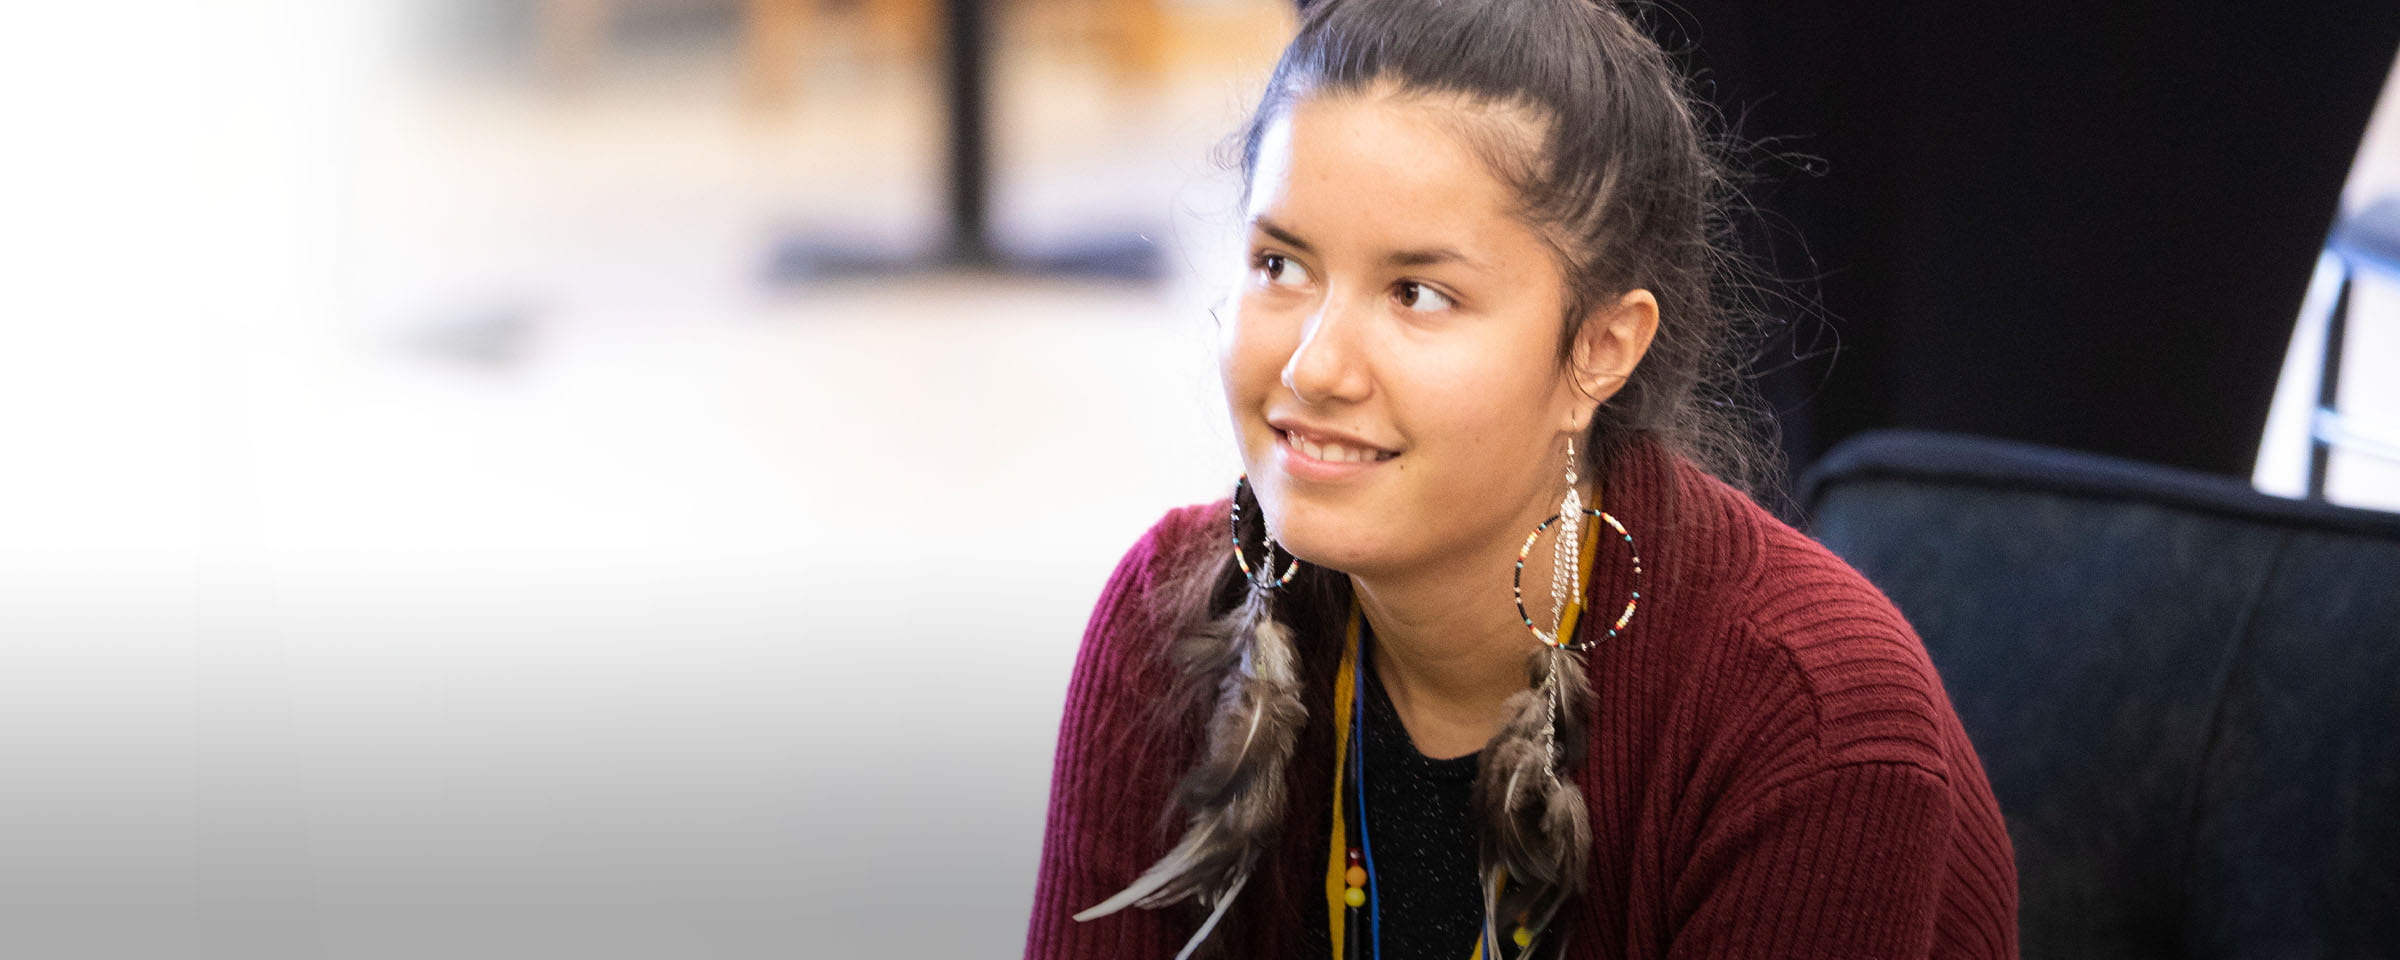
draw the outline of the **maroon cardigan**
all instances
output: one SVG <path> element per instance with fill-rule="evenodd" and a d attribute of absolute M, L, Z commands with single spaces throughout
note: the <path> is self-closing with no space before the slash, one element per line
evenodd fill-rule
<path fill-rule="evenodd" d="M 2017 956 L 2017 885 L 2010 842 L 1984 772 L 1917 635 L 1885 596 L 1837 557 L 1655 441 L 1641 437 L 1609 467 L 1601 504 L 1633 533 L 1646 569 L 1637 587 L 1625 551 L 1603 542 L 1590 591 L 1599 610 L 1615 611 L 1633 588 L 1644 597 L 1628 630 L 1587 655 L 1597 699 L 1586 758 L 1576 771 L 1594 828 L 1591 886 L 1565 925 L 1569 957 L 1985 958 Z M 1123 557 L 1092 615 L 1068 690 L 1025 955 L 1030 960 L 1165 960 L 1196 930 L 1196 907 L 1126 911 L 1080 923 L 1071 916 L 1120 890 L 1174 844 L 1182 815 L 1163 814 L 1199 740 L 1139 736 L 1142 714 L 1168 678 L 1158 614 L 1144 603 L 1165 559 L 1196 537 L 1223 542 L 1226 502 L 1171 510 Z M 1311 683 L 1309 716 L 1289 781 L 1295 805 L 1277 852 L 1235 904 L 1234 956 L 1295 958 L 1308 925 L 1324 926 L 1323 872 L 1331 792 L 1330 685 Z M 1603 630 L 1614 615 L 1586 617 L 1581 633 Z"/>

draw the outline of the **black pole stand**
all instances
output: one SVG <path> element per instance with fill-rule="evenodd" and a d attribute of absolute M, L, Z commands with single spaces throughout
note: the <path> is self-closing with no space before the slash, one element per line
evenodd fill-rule
<path fill-rule="evenodd" d="M 1162 261 L 1156 246 L 1132 231 L 1072 242 L 1059 249 L 1034 253 L 997 250 L 988 232 L 989 139 L 988 135 L 988 0 L 945 0 L 945 97 L 949 134 L 947 238 L 929 255 L 898 258 L 862 253 L 818 236 L 799 235 L 775 242 L 770 261 L 770 280 L 781 283 L 933 273 L 976 272 L 1143 280 L 1157 277 Z"/>

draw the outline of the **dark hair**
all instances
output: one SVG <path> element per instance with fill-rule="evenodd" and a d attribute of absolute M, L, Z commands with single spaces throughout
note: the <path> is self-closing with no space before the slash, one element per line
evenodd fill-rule
<path fill-rule="evenodd" d="M 1557 348 L 1563 364 L 1593 309 L 1634 288 L 1649 289 L 1659 303 L 1660 327 L 1646 354 L 1616 395 L 1598 409 L 1582 448 L 1599 464 L 1636 431 L 1647 432 L 1753 498 L 1775 495 L 1782 473 L 1773 427 L 1747 371 L 1748 347 L 1768 320 L 1744 299 L 1767 284 L 1737 251 L 1730 214 L 1737 191 L 1723 156 L 1730 152 L 1702 124 L 1703 109 L 1668 56 L 1626 13 L 1604 0 L 1322 0 L 1312 5 L 1275 67 L 1260 102 L 1221 159 L 1237 166 L 1245 209 L 1264 132 L 1303 97 L 1367 94 L 1388 83 L 1401 97 L 1458 99 L 1474 109 L 1457 112 L 1453 127 L 1520 200 L 1519 214 L 1549 245 L 1569 290 Z M 1538 123 L 1540 141 L 1527 143 L 1515 116 Z"/>
<path fill-rule="evenodd" d="M 1728 211 L 1738 193 L 1702 111 L 1673 62 L 1628 13 L 1605 0 L 1320 0 L 1307 9 L 1250 119 L 1226 146 L 1240 172 L 1244 210 L 1265 131 L 1303 97 L 1382 94 L 1458 105 L 1443 117 L 1520 201 L 1516 213 L 1544 239 L 1568 288 L 1557 359 L 1568 362 L 1586 316 L 1627 291 L 1647 288 L 1659 301 L 1659 327 L 1647 352 L 1616 393 L 1598 408 L 1580 450 L 1587 475 L 1601 476 L 1626 444 L 1642 433 L 1754 498 L 1780 487 L 1773 426 L 1749 378 L 1745 345 L 1764 317 L 1744 300 L 1763 284 L 1735 249 Z M 1260 811 L 1287 802 L 1286 769 L 1300 737 L 1300 689 L 1329 677 L 1351 591 L 1346 576 L 1309 565 L 1269 603 L 1251 591 L 1215 536 L 1210 548 L 1182 559 L 1152 601 L 1173 627 L 1179 678 L 1157 716 L 1165 729 L 1205 740 L 1177 796 L 1189 820 L 1184 842 L 1144 879 L 1166 893 L 1143 904 L 1210 900 L 1272 854 L 1279 821 Z M 1496 847 L 1486 829 L 1483 853 L 1571 864 L 1570 875 L 1535 895 L 1569 899 L 1580 892 L 1578 838 L 1561 831 L 1521 849 Z M 1265 534 L 1256 503 L 1248 502 L 1241 542 L 1256 547 Z M 1582 741 L 1580 709 L 1560 714 L 1562 744 Z M 1296 662 L 1302 667 L 1277 679 L 1251 664 Z M 1478 810 L 1480 823 L 1508 824 L 1507 811 Z M 1590 692 L 1577 666 L 1567 689 Z M 1578 794 L 1574 827 L 1586 830 Z M 1237 909 L 1226 929 L 1244 927 Z M 1219 732 L 1265 730 L 1245 738 Z"/>

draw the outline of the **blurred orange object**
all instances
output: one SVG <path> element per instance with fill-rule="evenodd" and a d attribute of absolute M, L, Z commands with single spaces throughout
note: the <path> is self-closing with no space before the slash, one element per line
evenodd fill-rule
<path fill-rule="evenodd" d="M 799 93 L 796 69 L 826 21 L 824 8 L 836 0 L 740 0 L 739 66 L 743 98 L 753 106 L 770 108 L 789 105 Z M 569 89 L 585 83 L 606 50 L 612 22 L 628 6 L 668 7 L 727 2 L 723 0 L 541 0 L 538 8 L 537 65 L 546 83 Z M 1176 29 L 1165 0 L 1072 0 L 1061 13 L 1091 24 L 1087 35 L 1106 45 L 1110 67 L 1120 83 L 1139 85 L 1159 80 L 1167 70 Z M 937 0 L 850 0 L 861 19 L 867 49 L 876 57 L 920 61 L 933 55 L 943 25 Z"/>

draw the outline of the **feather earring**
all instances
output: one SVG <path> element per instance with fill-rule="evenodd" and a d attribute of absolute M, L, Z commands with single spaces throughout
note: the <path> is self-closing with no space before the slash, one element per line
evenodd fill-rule
<path fill-rule="evenodd" d="M 1248 490 L 1246 477 L 1237 482 L 1230 519 L 1236 560 L 1249 587 L 1245 598 L 1229 615 L 1183 641 L 1183 651 L 1198 667 L 1222 676 L 1207 733 L 1205 755 L 1179 786 L 1179 799 L 1190 815 L 1186 832 L 1178 844 L 1123 891 L 1075 915 L 1078 922 L 1105 916 L 1131 906 L 1152 910 L 1191 898 L 1214 907 L 1175 959 L 1187 959 L 1217 925 L 1272 844 L 1287 807 L 1285 773 L 1306 718 L 1296 646 L 1288 628 L 1275 618 L 1269 599 L 1297 573 L 1297 557 L 1279 578 L 1273 573 L 1273 537 L 1266 536 L 1267 557 L 1255 573 L 1241 553 L 1242 498 Z"/>
<path fill-rule="evenodd" d="M 1487 892 L 1487 928 L 1497 929 L 1501 918 L 1513 918 L 1533 939 L 1544 935 L 1549 921 L 1569 899 L 1580 894 L 1587 878 L 1591 838 L 1587 805 L 1579 787 L 1559 774 L 1563 758 L 1557 731 L 1561 716 L 1582 716 L 1592 701 L 1592 689 L 1577 658 L 1564 647 L 1549 646 L 1528 658 L 1535 686 L 1511 696 L 1504 706 L 1506 721 L 1487 749 L 1475 786 L 1475 806 L 1484 820 L 1479 832 L 1482 881 Z"/>
<path fill-rule="evenodd" d="M 1612 515 L 1584 506 L 1577 487 L 1577 463 L 1571 441 L 1568 448 L 1567 492 L 1556 515 L 1538 525 L 1521 547 L 1515 573 L 1519 618 L 1542 644 L 1527 660 L 1530 687 L 1504 701 L 1505 723 L 1484 751 L 1472 799 L 1480 818 L 1480 871 L 1485 893 L 1485 934 L 1495 946 L 1501 917 L 1517 921 L 1516 942 L 1528 955 L 1567 903 L 1582 893 L 1588 879 L 1591 839 L 1587 801 L 1579 787 L 1560 773 L 1584 750 L 1584 718 L 1589 717 L 1596 697 L 1580 656 L 1591 644 L 1574 637 L 1590 557 L 1581 537 L 1581 517 L 1600 517 L 1631 549 L 1632 538 Z M 1524 608 L 1521 584 L 1524 563 L 1539 535 L 1555 523 L 1560 529 L 1553 567 L 1553 612 L 1549 631 L 1537 626 Z M 1638 591 L 1605 635 L 1613 638 L 1629 621 L 1641 595 Z M 1638 577 L 1643 567 L 1636 553 L 1631 570 Z"/>

